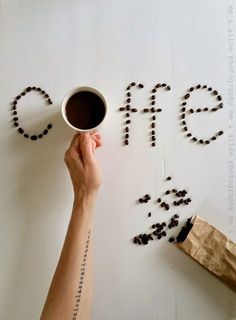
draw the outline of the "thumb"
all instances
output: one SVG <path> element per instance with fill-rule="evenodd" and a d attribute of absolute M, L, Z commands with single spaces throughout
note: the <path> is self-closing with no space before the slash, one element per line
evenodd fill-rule
<path fill-rule="evenodd" d="M 89 133 L 87 132 L 81 134 L 81 143 L 80 147 L 82 155 L 83 163 L 84 165 L 88 164 L 92 162 L 94 158 L 93 151 L 93 142 L 91 138 Z"/>

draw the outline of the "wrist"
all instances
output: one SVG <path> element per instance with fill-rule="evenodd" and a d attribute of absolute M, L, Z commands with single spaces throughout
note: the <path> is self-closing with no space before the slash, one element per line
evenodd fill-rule
<path fill-rule="evenodd" d="M 81 192 L 83 191 L 74 194 L 74 207 L 81 207 L 81 208 L 85 207 L 88 209 L 93 209 L 94 206 L 96 201 L 97 196 L 97 192 Z"/>

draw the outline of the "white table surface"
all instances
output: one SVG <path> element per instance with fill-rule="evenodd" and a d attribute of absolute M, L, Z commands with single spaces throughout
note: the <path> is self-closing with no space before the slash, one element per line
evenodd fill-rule
<path fill-rule="evenodd" d="M 96 87 L 106 96 L 109 108 L 107 119 L 102 130 L 104 146 L 97 154 L 102 166 L 103 181 L 95 213 L 94 255 L 95 271 L 94 287 L 93 320 L 199 320 L 211 320 L 236 319 L 236 297 L 233 292 L 164 239 L 141 247 L 132 244 L 131 239 L 134 235 L 146 232 L 152 223 L 169 219 L 175 213 L 179 213 L 181 221 L 194 214 L 198 214 L 236 241 L 235 176 L 235 139 L 234 121 L 235 93 L 235 62 L 230 57 L 235 56 L 234 42 L 236 5 L 233 0 L 166 1 L 154 0 L 79 0 L 40 0 L 0 0 L 0 88 L 1 94 L 0 141 L 1 145 L 0 194 L 0 320 L 26 320 L 39 318 L 50 282 L 57 263 L 69 220 L 72 203 L 72 190 L 69 177 L 63 162 L 64 153 L 74 132 L 65 125 L 60 115 L 60 104 L 66 92 L 77 85 L 88 85 Z M 189 87 L 198 83 L 210 85 L 221 93 L 224 101 L 224 108 L 213 115 L 202 114 L 191 119 L 191 128 L 198 135 L 209 136 L 220 129 L 224 129 L 224 135 L 208 146 L 201 146 L 188 142 L 180 128 L 178 118 L 181 98 Z M 140 112 L 133 117 L 129 147 L 122 146 L 123 117 L 116 109 L 124 104 L 125 88 L 131 81 L 142 82 L 146 88 L 135 92 L 133 103 L 140 111 L 147 104 L 151 89 L 157 82 L 167 82 L 173 89 L 168 93 L 160 93 L 158 101 L 163 110 L 157 123 L 158 140 L 156 148 L 150 148 L 148 140 L 148 118 Z M 40 98 L 31 93 L 20 101 L 19 114 L 21 125 L 35 133 L 50 122 L 55 126 L 44 140 L 34 142 L 26 140 L 11 127 L 10 116 L 10 104 L 13 98 L 26 87 L 33 85 L 40 86 L 49 93 L 53 101 L 53 106 L 46 106 Z M 190 206 L 171 210 L 167 213 L 161 210 L 152 202 L 144 206 L 135 204 L 136 199 L 147 192 L 156 198 L 168 187 L 187 188 L 193 200 Z M 196 95 L 191 101 L 194 105 L 201 104 L 212 106 L 216 103 L 210 95 Z M 170 175 L 174 178 L 170 183 L 164 182 L 165 176 Z M 153 217 L 146 218 L 150 210 Z"/>

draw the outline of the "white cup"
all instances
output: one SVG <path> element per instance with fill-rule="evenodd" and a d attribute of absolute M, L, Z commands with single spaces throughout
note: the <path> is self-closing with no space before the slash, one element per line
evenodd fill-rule
<path fill-rule="evenodd" d="M 99 91 L 94 88 L 86 86 L 82 86 L 84 87 L 77 87 L 69 91 L 65 96 L 62 102 L 61 113 L 62 111 L 62 116 L 64 120 L 67 124 L 70 127 L 79 132 L 93 132 L 98 131 L 101 127 L 102 123 L 103 123 L 106 116 L 107 110 L 107 105 L 106 101 L 104 97 Z M 81 91 L 85 91 L 90 92 L 95 94 L 103 101 L 104 107 L 104 116 L 102 120 L 96 127 L 87 129 L 81 129 L 74 126 L 68 121 L 66 114 L 66 106 L 69 99 L 76 93 Z"/>

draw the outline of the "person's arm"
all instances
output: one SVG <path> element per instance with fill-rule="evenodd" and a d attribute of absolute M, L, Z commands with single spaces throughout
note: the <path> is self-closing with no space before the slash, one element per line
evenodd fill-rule
<path fill-rule="evenodd" d="M 87 133 L 83 133 L 75 136 L 69 148 L 65 154 L 65 162 L 70 173 L 74 191 L 74 201 L 72 213 L 66 237 L 59 261 L 50 287 L 40 320 L 86 320 L 90 319 L 90 313 L 92 290 L 92 229 L 93 211 L 97 194 L 100 184 L 100 171 L 94 153 L 95 149 L 101 145 L 100 136 L 97 134 L 91 135 Z"/>

